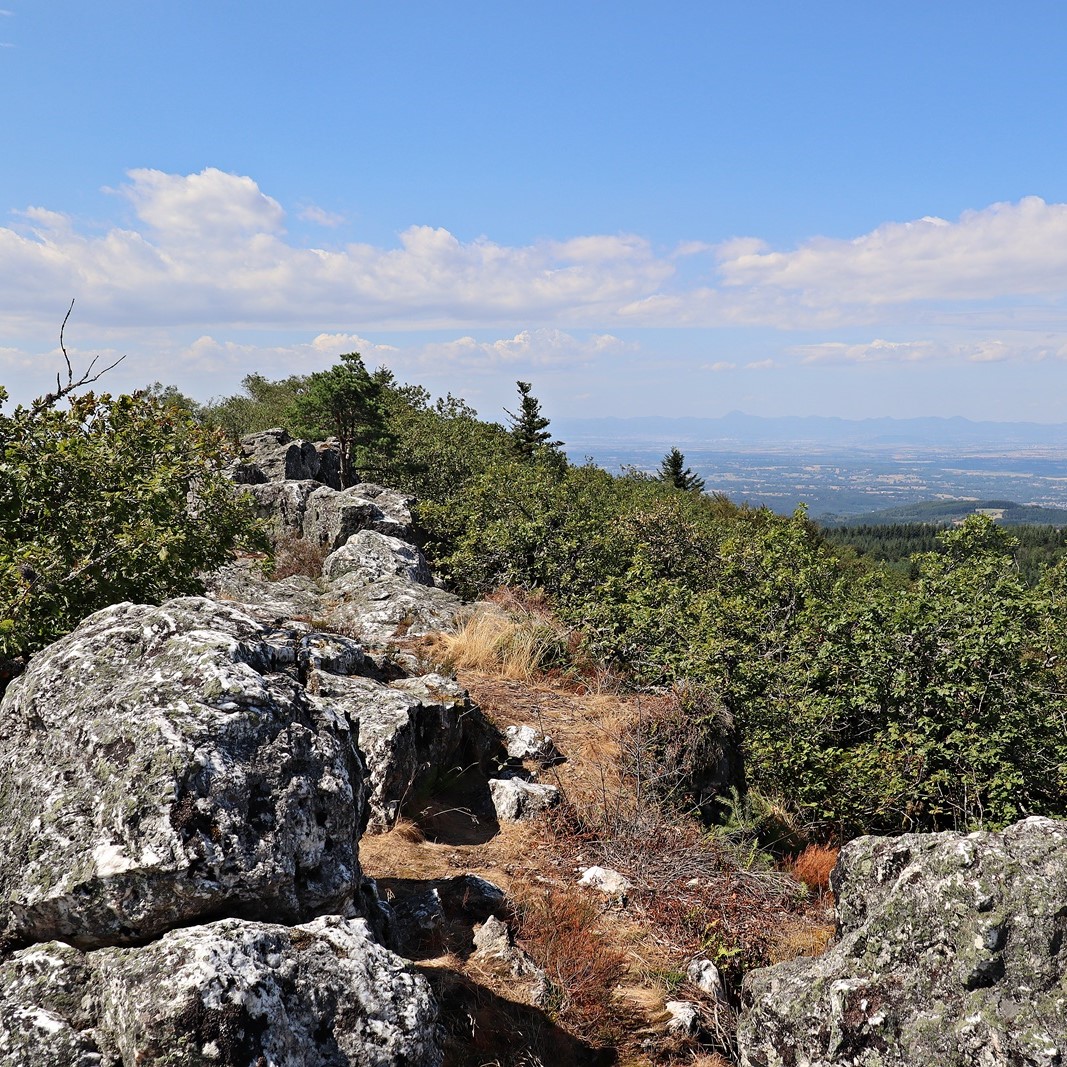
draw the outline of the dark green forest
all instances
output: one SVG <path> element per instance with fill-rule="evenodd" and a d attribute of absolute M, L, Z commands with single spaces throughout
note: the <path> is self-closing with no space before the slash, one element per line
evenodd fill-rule
<path fill-rule="evenodd" d="M 895 565 L 895 569 L 916 577 L 916 568 L 912 561 L 913 556 L 937 550 L 940 538 L 949 527 L 943 524 L 921 523 L 882 523 L 827 527 L 823 534 L 830 544 L 843 551 L 852 550 L 864 560 Z M 1011 535 L 1016 542 L 1013 556 L 1023 578 L 1029 586 L 1036 584 L 1045 569 L 1062 558 L 1067 547 L 1067 532 L 1061 527 L 1049 525 L 1016 525 L 1011 528 Z"/>
<path fill-rule="evenodd" d="M 345 453 L 345 481 L 376 480 L 416 494 L 424 549 L 443 582 L 466 598 L 476 599 L 502 586 L 538 591 L 575 636 L 553 664 L 560 671 L 607 670 L 629 688 L 682 693 L 692 723 L 711 748 L 737 738 L 743 758 L 743 789 L 782 810 L 811 838 L 845 838 L 857 833 L 1001 826 L 1029 814 L 1067 815 L 1067 576 L 1060 535 L 1045 529 L 1009 531 L 979 514 L 949 529 L 907 525 L 824 532 L 800 510 L 787 518 L 687 486 L 683 458 L 667 457 L 660 477 L 568 463 L 529 384 L 520 382 L 517 410 L 503 425 L 486 420 L 456 396 L 438 399 L 349 354 L 328 371 L 274 381 L 253 374 L 239 393 L 201 406 L 162 386 L 81 412 L 77 426 L 50 406 L 34 418 L 22 408 L 0 421 L 2 460 L 32 495 L 25 448 L 55 448 L 76 466 L 88 426 L 153 437 L 153 419 L 167 442 L 157 463 L 163 481 L 183 448 L 202 458 L 199 475 L 180 468 L 175 476 L 200 481 L 214 495 L 221 443 L 258 429 L 281 425 L 296 437 L 338 437 Z M 53 606 L 41 590 L 79 587 L 95 572 L 70 549 L 55 553 L 16 517 L 19 500 L 0 500 L 0 566 L 10 578 L 0 606 L 6 655 L 27 653 L 46 636 L 28 624 L 38 609 L 63 610 L 62 627 L 95 603 L 89 595 Z M 153 536 L 152 581 L 123 595 L 168 596 L 160 564 L 180 552 L 186 577 L 209 560 L 170 537 L 163 514 Z M 236 504 L 226 512 L 210 497 L 227 550 L 251 538 Z M 89 483 L 76 486 L 83 515 L 107 510 Z M 156 493 L 156 482 L 129 487 L 124 498 Z M 102 580 L 95 600 L 112 592 Z"/>

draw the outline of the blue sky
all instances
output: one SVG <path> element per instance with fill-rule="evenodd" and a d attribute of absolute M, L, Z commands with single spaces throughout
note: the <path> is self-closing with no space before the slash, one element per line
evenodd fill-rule
<path fill-rule="evenodd" d="M 273 377 L 319 369 L 353 348 L 405 379 L 464 396 L 490 418 L 512 403 L 516 378 L 531 380 L 549 415 L 680 414 L 962 415 L 977 418 L 1067 421 L 1067 83 L 1062 72 L 1067 6 L 1058 2 L 714 3 L 311 2 L 286 3 L 0 0 L 0 144 L 0 380 L 19 401 L 46 390 L 58 367 L 57 328 L 72 297 L 78 301 L 66 336 L 72 356 L 128 357 L 105 381 L 113 389 L 170 381 L 201 399 L 234 391 L 251 370 Z"/>

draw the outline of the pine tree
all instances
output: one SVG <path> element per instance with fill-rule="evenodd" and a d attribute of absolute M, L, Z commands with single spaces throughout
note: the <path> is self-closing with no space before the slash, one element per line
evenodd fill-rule
<path fill-rule="evenodd" d="M 532 458 L 541 447 L 557 451 L 562 445 L 562 441 L 551 441 L 552 435 L 548 430 L 550 420 L 541 414 L 539 401 L 531 395 L 532 384 L 528 382 L 517 381 L 520 398 L 520 411 L 517 415 L 505 409 L 510 421 L 510 431 L 516 451 L 525 458 Z"/>
<path fill-rule="evenodd" d="M 672 448 L 665 456 L 661 463 L 659 476 L 660 480 L 678 489 L 700 493 L 704 491 L 705 482 L 685 466 L 685 458 L 682 452 L 676 448 Z"/>

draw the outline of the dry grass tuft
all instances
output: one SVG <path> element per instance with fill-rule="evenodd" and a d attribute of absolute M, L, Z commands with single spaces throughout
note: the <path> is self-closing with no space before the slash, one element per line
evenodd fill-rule
<path fill-rule="evenodd" d="M 785 918 L 768 939 L 766 951 L 768 963 L 774 964 L 804 957 L 815 957 L 821 955 L 827 948 L 834 934 L 835 928 L 832 924 L 809 922 L 798 919 Z"/>
<path fill-rule="evenodd" d="M 321 545 L 301 537 L 289 536 L 279 540 L 275 547 L 273 566 L 270 571 L 270 580 L 277 581 L 296 575 L 300 575 L 313 578 L 321 577 L 323 562 L 331 550 L 328 545 Z"/>
<path fill-rule="evenodd" d="M 472 670 L 515 680 L 529 680 L 536 676 L 550 660 L 560 658 L 567 646 L 568 632 L 546 609 L 529 598 L 523 603 L 514 596 L 505 596 L 506 591 L 493 594 L 498 598 L 479 605 L 453 631 L 440 634 L 436 648 L 450 668 Z"/>
<path fill-rule="evenodd" d="M 425 841 L 426 837 L 423 831 L 416 822 L 401 816 L 392 827 L 390 831 L 394 838 L 412 844 L 418 844 Z"/>
<path fill-rule="evenodd" d="M 829 889 L 829 877 L 838 860 L 839 849 L 822 845 L 812 844 L 807 847 L 788 864 L 788 869 L 795 879 L 816 892 L 824 895 Z"/>

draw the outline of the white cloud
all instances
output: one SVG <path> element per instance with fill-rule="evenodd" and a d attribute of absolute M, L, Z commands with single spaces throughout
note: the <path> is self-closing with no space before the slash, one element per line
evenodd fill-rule
<path fill-rule="evenodd" d="M 701 369 L 718 373 L 733 370 L 737 368 L 737 364 L 729 361 L 718 361 L 711 363 L 702 365 Z"/>
<path fill-rule="evenodd" d="M 853 240 L 817 238 L 791 252 L 770 251 L 755 241 L 750 248 L 736 241 L 720 247 L 720 273 L 726 287 L 794 293 L 808 306 L 853 305 L 873 306 L 937 300 L 992 300 L 1024 296 L 1061 296 L 1067 264 L 1067 204 L 1049 204 L 1037 197 L 1027 197 L 1016 203 L 996 203 L 982 210 L 965 212 L 956 223 L 931 217 L 903 223 L 887 223 Z"/>
<path fill-rule="evenodd" d="M 40 204 L 27 209 L 0 231 L 0 273 L 7 286 L 0 324 L 6 336 L 53 329 L 71 295 L 77 297 L 80 322 L 110 328 L 280 329 L 344 333 L 354 330 L 511 331 L 498 341 L 445 341 L 436 357 L 503 365 L 524 360 L 563 363 L 594 357 L 619 343 L 614 328 L 756 326 L 827 331 L 828 342 L 795 351 L 805 362 L 901 362 L 950 358 L 977 361 L 1030 358 L 1037 339 L 1004 339 L 1005 330 L 1063 333 L 1067 330 L 1067 204 L 1048 204 L 1036 197 L 965 213 L 956 221 L 933 218 L 888 223 L 851 240 L 815 238 L 790 251 L 775 250 L 757 237 L 737 237 L 713 247 L 693 240 L 660 252 L 645 238 L 629 234 L 587 235 L 509 247 L 485 237 L 463 242 L 446 229 L 412 224 L 388 247 L 357 243 L 331 249 L 303 247 L 287 239 L 284 207 L 249 178 L 211 168 L 185 176 L 135 169 L 117 192 L 133 210 L 128 224 L 102 232 Z M 831 333 L 845 326 L 900 331 L 947 340 L 844 342 Z M 684 258 L 707 254 L 714 280 L 687 281 Z M 339 218 L 311 204 L 300 211 L 301 218 L 327 226 Z M 598 330 L 603 350 L 579 331 Z M 1059 351 L 1060 341 L 1039 343 L 1051 355 Z"/>
<path fill-rule="evenodd" d="M 1067 359 L 1067 338 L 1048 336 L 1036 342 L 1031 336 L 1023 335 L 1005 338 L 991 337 L 967 341 L 929 339 L 902 341 L 874 340 L 870 342 L 850 343 L 832 341 L 790 347 L 787 353 L 799 357 L 802 364 L 889 364 L 947 362 L 957 363 L 1036 362 L 1051 358 Z"/>
<path fill-rule="evenodd" d="M 129 171 L 129 182 L 118 191 L 133 206 L 140 228 L 115 228 L 102 235 L 82 233 L 63 216 L 37 206 L 24 213 L 24 230 L 0 228 L 0 274 L 24 280 L 7 304 L 37 311 L 44 325 L 51 321 L 52 306 L 41 294 L 70 293 L 79 297 L 83 315 L 101 323 L 140 322 L 146 325 L 208 324 L 333 327 L 357 320 L 360 324 L 468 328 L 541 319 L 589 326 L 611 317 L 616 307 L 657 290 L 674 272 L 669 262 L 656 256 L 645 239 L 625 236 L 589 237 L 517 247 L 502 246 L 485 238 L 463 243 L 445 229 L 415 225 L 404 231 L 392 249 L 356 243 L 339 250 L 301 248 L 285 240 L 283 208 L 251 179 L 211 169 L 184 177 L 145 169 Z"/>
<path fill-rule="evenodd" d="M 769 358 L 761 360 L 749 362 L 744 365 L 744 369 L 749 370 L 763 370 L 770 369 L 776 366 L 775 360 Z"/>
<path fill-rule="evenodd" d="M 341 214 L 329 212 L 322 208 L 315 205 L 310 205 L 303 208 L 299 213 L 300 219 L 331 228 L 339 226 L 345 222 L 345 217 Z"/>
<path fill-rule="evenodd" d="M 610 334 L 594 335 L 582 341 L 568 333 L 555 329 L 523 330 L 513 337 L 491 341 L 478 341 L 468 336 L 449 342 L 429 344 L 423 348 L 419 361 L 425 365 L 436 364 L 460 365 L 473 368 L 506 365 L 536 366 L 565 365 L 587 362 L 600 356 L 617 354 L 631 347 Z"/>
<path fill-rule="evenodd" d="M 206 239 L 213 243 L 243 235 L 260 236 L 282 232 L 284 212 L 278 201 L 262 193 L 251 178 L 232 175 L 213 168 L 208 168 L 198 174 L 179 176 L 148 169 L 136 169 L 128 172 L 129 182 L 118 191 L 133 204 L 139 218 L 157 231 L 164 246 L 172 240 L 189 238 Z"/>

